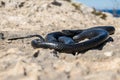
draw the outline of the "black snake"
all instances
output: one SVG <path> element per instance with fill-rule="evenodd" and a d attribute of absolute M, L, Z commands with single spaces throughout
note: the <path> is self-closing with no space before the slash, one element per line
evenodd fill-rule
<path fill-rule="evenodd" d="M 53 49 L 60 52 L 73 53 L 83 51 L 88 49 L 91 48 L 95 47 L 106 41 L 109 37 L 109 35 L 113 34 L 115 32 L 115 28 L 112 26 L 97 26 L 99 27 L 88 28 L 90 29 L 76 30 L 63 30 L 60 32 L 54 32 L 47 34 L 47 37 L 46 35 L 45 39 L 41 36 L 39 34 L 39 37 L 38 35 L 39 39 L 35 39 L 31 41 L 31 45 L 35 48 L 46 48 Z M 87 38 L 89 40 L 81 42 L 79 42 L 85 39 Z"/>

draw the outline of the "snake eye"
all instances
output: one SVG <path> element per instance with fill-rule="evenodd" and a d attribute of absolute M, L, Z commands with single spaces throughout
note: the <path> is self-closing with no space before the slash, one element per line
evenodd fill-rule
<path fill-rule="evenodd" d="M 37 43 L 39 43 L 44 42 L 42 41 L 39 39 L 38 39 L 33 40 Z"/>

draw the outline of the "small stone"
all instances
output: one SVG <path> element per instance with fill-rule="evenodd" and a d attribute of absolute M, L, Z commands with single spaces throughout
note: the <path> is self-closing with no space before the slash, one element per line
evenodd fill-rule
<path fill-rule="evenodd" d="M 109 51 L 111 52 L 105 52 L 104 55 L 108 57 L 113 56 L 113 51 Z"/>
<path fill-rule="evenodd" d="M 0 33 L 0 40 L 3 40 L 4 38 L 4 34 L 2 33 Z"/>
<path fill-rule="evenodd" d="M 34 53 L 33 57 L 36 57 L 34 58 L 38 57 L 40 51 L 38 50 Z"/>
<path fill-rule="evenodd" d="M 5 6 L 5 2 L 1 1 L 0 3 L 0 7 L 4 7 Z"/>
<path fill-rule="evenodd" d="M 12 41 L 10 40 L 5 40 L 6 43 L 12 43 Z"/>

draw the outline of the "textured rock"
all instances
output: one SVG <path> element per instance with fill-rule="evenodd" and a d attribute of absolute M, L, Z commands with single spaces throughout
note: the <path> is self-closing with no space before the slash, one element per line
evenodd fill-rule
<path fill-rule="evenodd" d="M 57 2 L 53 2 L 53 0 L 3 0 L 1 1 L 0 2 L 0 33 L 4 34 L 5 40 L 1 40 L 2 39 L 2 35 L 0 34 L 0 80 L 55 80 L 108 80 L 120 80 L 120 76 L 119 78 L 120 72 L 120 48 L 119 50 L 120 44 L 120 27 L 119 29 L 120 22 L 120 18 L 115 18 L 110 14 L 97 11 L 95 9 L 88 7 L 83 4 L 77 4 L 73 2 L 69 2 L 69 0 L 57 0 Z M 58 53 L 56 56 L 56 53 L 49 49 L 34 49 L 31 45 L 31 40 L 36 39 L 36 38 L 19 39 L 17 40 L 9 41 L 6 39 L 11 38 L 25 36 L 32 34 L 39 34 L 43 36 L 43 37 L 50 32 L 56 31 L 60 31 L 64 29 L 83 29 L 96 26 L 103 26 L 101 25 L 108 26 L 110 25 L 115 26 L 116 30 L 115 34 L 110 37 L 112 37 L 114 41 L 106 43 L 103 47 L 102 50 L 96 49 L 89 50 L 85 52 L 75 55 L 63 53 Z"/>

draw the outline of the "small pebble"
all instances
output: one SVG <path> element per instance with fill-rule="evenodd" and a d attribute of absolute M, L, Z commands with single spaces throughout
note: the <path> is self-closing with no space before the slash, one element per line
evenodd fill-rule
<path fill-rule="evenodd" d="M 104 55 L 108 57 L 113 56 L 113 51 L 108 51 L 110 52 L 105 52 Z"/>
<path fill-rule="evenodd" d="M 38 57 L 40 51 L 39 50 L 35 52 L 33 56 L 34 57 L 36 57 L 34 58 Z"/>
<path fill-rule="evenodd" d="M 4 34 L 2 33 L 0 33 L 0 40 L 3 40 L 4 38 Z"/>

